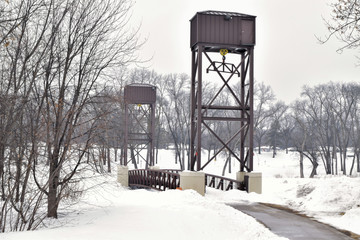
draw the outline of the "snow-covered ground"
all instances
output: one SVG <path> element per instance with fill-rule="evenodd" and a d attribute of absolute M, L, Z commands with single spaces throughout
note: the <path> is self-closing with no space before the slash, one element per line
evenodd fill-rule
<path fill-rule="evenodd" d="M 321 178 L 310 179 L 288 178 L 263 178 L 263 192 L 261 195 L 253 193 L 248 194 L 243 192 L 230 191 L 219 195 L 212 196 L 212 191 L 206 196 L 218 202 L 233 203 L 243 202 L 249 204 L 256 202 L 271 203 L 285 206 L 304 214 L 317 220 L 334 226 L 335 228 L 351 231 L 360 235 L 360 178 L 338 177 L 319 177 Z"/>
<path fill-rule="evenodd" d="M 218 191 L 211 191 L 212 198 L 202 196 L 191 190 L 182 191 L 178 190 L 171 190 L 163 192 L 144 190 L 129 190 L 116 183 L 115 177 L 108 176 L 105 183 L 90 189 L 83 198 L 81 202 L 76 205 L 66 209 L 66 215 L 59 218 L 57 222 L 48 223 L 58 225 L 55 227 L 49 226 L 49 229 L 43 229 L 31 232 L 24 232 L 8 233 L 0 235 L 0 239 L 15 240 L 22 239 L 33 240 L 50 239 L 54 240 L 79 239 L 93 240 L 104 239 L 133 239 L 186 239 L 283 239 L 278 237 L 252 218 L 222 203 L 213 200 L 216 195 L 223 194 Z M 98 184 L 102 179 L 98 178 L 93 184 Z"/>
<path fill-rule="evenodd" d="M 277 154 L 276 159 L 272 158 L 272 153 L 263 153 L 260 155 L 256 154 L 254 160 L 256 165 L 256 171 L 263 172 L 263 194 L 260 195 L 252 193 L 250 194 L 242 193 L 237 196 L 232 193 L 226 193 L 222 196 L 229 202 L 232 195 L 235 201 L 240 200 L 246 200 L 250 202 L 265 202 L 283 205 L 312 217 L 319 221 L 330 224 L 337 228 L 351 231 L 360 235 L 360 177 L 358 172 L 353 177 L 343 176 L 336 176 L 326 175 L 321 163 L 317 169 L 319 175 L 312 179 L 308 178 L 312 169 L 310 163 L 304 159 L 305 177 L 301 180 L 299 170 L 299 158 L 297 153 L 293 152 L 286 154 L 283 150 Z"/>
<path fill-rule="evenodd" d="M 80 202 L 72 206 L 62 205 L 58 220 L 47 220 L 48 228 L 30 232 L 24 232 L 0 234 L 0 239 L 14 240 L 19 239 L 37 240 L 46 239 L 147 239 L 165 239 L 169 237 L 176 239 L 281 239 L 252 218 L 226 205 L 228 203 L 237 203 L 250 204 L 254 202 L 266 202 L 284 205 L 302 212 L 319 220 L 350 231 L 360 234 L 360 177 L 329 177 L 322 175 L 314 179 L 299 179 L 298 157 L 295 152 L 287 154 L 280 152 L 274 160 L 269 152 L 259 155 L 255 155 L 255 170 L 263 173 L 263 194 L 247 193 L 235 190 L 224 192 L 208 188 L 204 197 L 191 190 L 182 191 L 178 190 L 171 190 L 164 192 L 141 190 L 129 190 L 116 183 L 115 173 L 107 176 L 95 175 L 84 182 L 85 188 L 90 188 L 82 197 Z M 175 168 L 171 151 L 162 150 L 160 154 L 159 166 L 163 168 Z M 225 160 L 219 159 L 210 165 L 207 171 L 220 175 Z M 233 161 L 232 166 L 232 173 L 227 173 L 228 177 L 234 178 L 238 165 Z M 310 173 L 310 165 L 306 165 L 305 175 Z M 319 166 L 320 174 L 323 169 Z"/>

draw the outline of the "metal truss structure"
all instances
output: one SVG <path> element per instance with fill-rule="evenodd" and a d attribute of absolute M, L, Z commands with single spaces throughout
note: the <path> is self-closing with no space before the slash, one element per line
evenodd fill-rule
<path fill-rule="evenodd" d="M 124 156 L 121 164 L 126 166 L 129 162 L 133 163 L 137 170 L 137 161 L 140 160 L 144 161 L 146 170 L 150 166 L 154 166 L 154 143 L 155 119 L 156 87 L 151 85 L 134 84 L 130 85 L 127 85 L 124 90 L 125 114 L 124 148 Z"/>
<path fill-rule="evenodd" d="M 191 21 L 192 26 L 191 35 L 192 66 L 191 75 L 191 114 L 190 161 L 191 165 L 190 170 L 202 170 L 218 156 L 223 150 L 240 162 L 240 171 L 247 171 L 251 172 L 253 169 L 253 136 L 254 132 L 253 123 L 253 107 L 254 73 L 255 17 L 236 13 L 231 13 L 211 11 L 197 13 Z M 217 139 L 221 146 L 206 162 L 202 162 L 202 136 L 205 132 Z M 216 94 L 210 97 L 204 96 L 203 81 L 205 71 L 208 75 L 214 75 L 221 83 L 218 87 Z M 228 123 L 226 122 L 237 123 L 237 128 L 225 139 L 222 133 L 213 128 L 214 123 Z M 233 38 L 233 30 L 227 32 L 220 28 L 229 29 L 239 29 L 239 40 Z M 217 100 L 221 97 L 231 99 L 225 104 L 219 105 Z M 223 56 L 221 61 L 214 60 L 219 53 Z M 216 37 L 217 32 L 222 32 L 225 37 Z M 229 63 L 226 59 L 229 55 L 234 61 Z M 208 67 L 203 69 L 203 64 Z M 215 26 L 221 26 L 215 30 Z M 209 66 L 203 63 L 209 62 Z"/>

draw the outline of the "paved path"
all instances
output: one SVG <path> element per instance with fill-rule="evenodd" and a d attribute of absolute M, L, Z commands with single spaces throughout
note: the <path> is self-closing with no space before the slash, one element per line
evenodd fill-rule
<path fill-rule="evenodd" d="M 327 225 L 317 222 L 306 217 L 301 216 L 291 212 L 271 207 L 261 204 L 244 205 L 240 205 L 232 204 L 231 206 L 255 218 L 269 228 L 271 231 L 280 236 L 282 236 L 292 240 L 318 240 L 322 239 L 331 240 L 346 240 L 353 239 L 333 228 Z"/>

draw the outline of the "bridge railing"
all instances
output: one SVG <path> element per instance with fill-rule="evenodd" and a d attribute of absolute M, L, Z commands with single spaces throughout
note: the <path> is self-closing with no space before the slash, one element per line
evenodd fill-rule
<path fill-rule="evenodd" d="M 225 191 L 231 190 L 232 189 L 245 190 L 245 186 L 244 183 L 236 180 L 220 176 L 209 174 L 205 174 L 205 185 L 208 187 L 219 189 Z"/>
<path fill-rule="evenodd" d="M 129 170 L 129 186 L 136 187 L 144 187 L 164 191 L 167 189 L 175 189 L 180 187 L 180 174 L 181 170 L 175 169 L 163 169 L 159 170 L 155 169 L 137 169 L 135 170 Z M 209 174 L 205 174 L 205 186 L 225 191 L 232 190 L 230 189 L 246 190 L 244 183 L 236 180 L 220 176 Z"/>
<path fill-rule="evenodd" d="M 138 187 L 145 187 L 158 190 L 164 191 L 167 189 L 177 189 L 180 185 L 180 176 L 175 170 L 171 171 L 167 170 L 160 170 L 140 169 L 134 170 L 129 170 L 129 186 Z"/>
<path fill-rule="evenodd" d="M 179 169 L 161 169 L 159 170 L 173 173 L 178 173 L 183 171 Z"/>

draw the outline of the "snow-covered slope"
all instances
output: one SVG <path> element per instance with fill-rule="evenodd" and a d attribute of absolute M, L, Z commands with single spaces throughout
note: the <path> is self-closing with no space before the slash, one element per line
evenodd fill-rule
<path fill-rule="evenodd" d="M 77 240 L 81 239 L 92 240 L 104 239 L 109 240 L 130 239 L 134 240 L 151 239 L 211 239 L 285 239 L 278 237 L 252 218 L 224 204 L 202 196 L 191 190 L 182 191 L 178 190 L 171 190 L 164 192 L 141 190 L 129 190 L 122 187 L 117 184 L 114 177 L 109 176 L 106 183 L 90 189 L 84 197 L 82 202 L 66 210 L 68 214 L 60 218 L 57 224 L 62 223 L 62 225 L 55 228 L 45 229 L 29 232 L 8 233 L 0 235 L 0 239 L 15 240 L 21 239 L 34 240 L 50 239 L 57 240 Z"/>
<path fill-rule="evenodd" d="M 261 195 L 253 193 L 249 194 L 242 192 L 231 191 L 223 194 L 217 194 L 213 197 L 210 192 L 207 197 L 214 198 L 214 201 L 221 201 L 229 203 L 241 201 L 245 203 L 258 202 L 262 202 L 283 205 L 312 217 L 322 222 L 330 224 L 340 229 L 348 230 L 360 235 L 360 179 L 358 173 L 351 177 L 345 176 L 338 176 L 324 175 L 323 165 L 319 165 L 318 169 L 319 175 L 312 179 L 307 178 L 311 171 L 311 167 L 308 161 L 304 161 L 306 178 L 299 178 L 299 165 L 297 153 L 291 152 L 287 155 L 284 151 L 280 151 L 274 159 L 271 152 L 265 152 L 260 155 L 256 154 L 254 158 L 256 170 L 263 173 L 263 192 Z"/>

